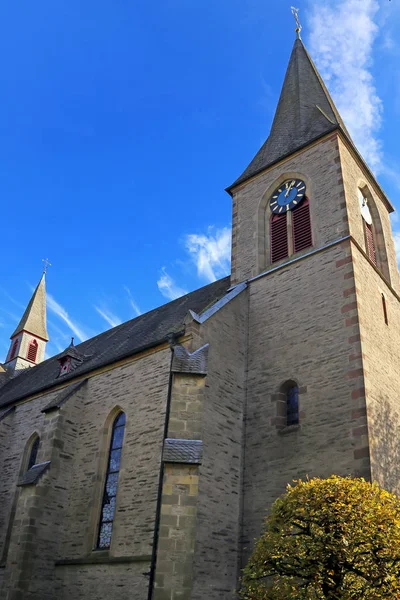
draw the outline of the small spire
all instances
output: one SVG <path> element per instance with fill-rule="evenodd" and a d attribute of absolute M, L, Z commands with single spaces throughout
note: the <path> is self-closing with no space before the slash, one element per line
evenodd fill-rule
<path fill-rule="evenodd" d="M 43 264 L 44 262 L 43 270 L 43 274 L 46 274 L 49 266 L 52 266 L 47 257 L 46 259 L 42 259 Z"/>
<path fill-rule="evenodd" d="M 13 333 L 11 339 L 15 337 L 20 331 L 25 331 L 46 341 L 49 340 L 46 325 L 46 297 L 45 278 L 43 273 L 39 282 L 23 315 L 17 327 Z"/>
<path fill-rule="evenodd" d="M 295 29 L 297 36 L 297 38 L 301 40 L 301 33 L 302 27 L 300 23 L 298 14 L 300 9 L 293 6 L 291 6 L 291 10 L 296 22 L 296 29 Z"/>
<path fill-rule="evenodd" d="M 74 337 L 71 337 L 71 341 L 70 346 L 74 347 Z"/>

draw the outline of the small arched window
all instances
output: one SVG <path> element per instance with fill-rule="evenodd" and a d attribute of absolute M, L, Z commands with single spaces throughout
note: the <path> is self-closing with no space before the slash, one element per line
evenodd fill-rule
<path fill-rule="evenodd" d="M 11 349 L 10 356 L 10 360 L 11 360 L 16 356 L 18 345 L 18 339 L 16 339 L 13 343 Z"/>
<path fill-rule="evenodd" d="M 288 257 L 288 243 L 287 220 L 287 216 L 286 213 L 282 215 L 273 214 L 271 218 L 270 227 L 270 242 L 271 264 L 284 258 Z"/>
<path fill-rule="evenodd" d="M 27 359 L 32 362 L 35 362 L 36 360 L 38 348 L 38 344 L 36 340 L 33 340 L 29 342 L 27 353 Z"/>
<path fill-rule="evenodd" d="M 32 444 L 30 452 L 29 457 L 27 468 L 28 471 L 32 466 L 36 464 L 37 457 L 40 441 L 40 440 L 39 436 L 36 436 Z"/>
<path fill-rule="evenodd" d="M 97 545 L 97 549 L 106 549 L 110 547 L 112 530 L 114 518 L 120 465 L 126 418 L 125 413 L 120 412 L 115 419 L 112 428 L 111 442 L 109 452 L 107 469 L 105 485 L 102 504 L 102 508 L 99 525 Z"/>
<path fill-rule="evenodd" d="M 299 423 L 299 400 L 298 398 L 299 394 L 297 385 L 293 385 L 287 389 L 286 396 L 286 408 L 287 426 L 296 425 Z"/>

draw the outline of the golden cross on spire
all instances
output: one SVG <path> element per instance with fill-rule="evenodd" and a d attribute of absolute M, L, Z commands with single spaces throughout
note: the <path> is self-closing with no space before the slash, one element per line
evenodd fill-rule
<path fill-rule="evenodd" d="M 298 14 L 300 9 L 293 6 L 291 6 L 291 10 L 294 17 L 296 21 L 296 30 L 295 30 L 299 39 L 301 39 L 300 35 L 302 28 L 301 24 L 300 23 Z"/>
<path fill-rule="evenodd" d="M 47 257 L 46 259 L 42 259 L 43 264 L 44 262 L 43 270 L 43 274 L 46 274 L 47 270 L 49 266 L 52 266 Z"/>

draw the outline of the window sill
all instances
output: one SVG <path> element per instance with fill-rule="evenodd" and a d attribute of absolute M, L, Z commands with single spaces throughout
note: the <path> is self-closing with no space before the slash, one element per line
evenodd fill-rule
<path fill-rule="evenodd" d="M 294 425 L 286 426 L 283 428 L 278 430 L 279 435 L 284 435 L 292 433 L 300 430 L 300 424 L 296 424 Z"/>
<path fill-rule="evenodd" d="M 108 551 L 94 551 L 91 555 L 81 558 L 59 560 L 55 562 L 55 566 L 83 565 L 98 564 L 117 564 L 139 562 L 150 562 L 152 557 L 149 555 L 123 556 L 116 557 L 109 555 Z"/>

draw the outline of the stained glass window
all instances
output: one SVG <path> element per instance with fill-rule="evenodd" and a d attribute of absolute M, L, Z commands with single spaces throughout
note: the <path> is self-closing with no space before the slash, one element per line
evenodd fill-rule
<path fill-rule="evenodd" d="M 97 546 L 98 549 L 106 549 L 110 547 L 116 500 L 122 448 L 126 418 L 125 413 L 121 412 L 116 418 L 113 424 L 111 442 L 109 453 L 107 472 L 100 519 Z"/>
<path fill-rule="evenodd" d="M 299 422 L 299 412 L 298 391 L 298 387 L 293 385 L 287 392 L 287 426 L 298 424 Z"/>
<path fill-rule="evenodd" d="M 40 438 L 37 436 L 34 441 L 31 448 L 28 464 L 27 470 L 28 470 L 33 466 L 36 464 L 37 455 L 40 442 Z"/>

